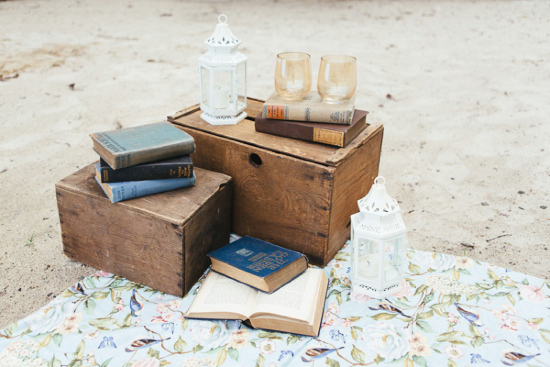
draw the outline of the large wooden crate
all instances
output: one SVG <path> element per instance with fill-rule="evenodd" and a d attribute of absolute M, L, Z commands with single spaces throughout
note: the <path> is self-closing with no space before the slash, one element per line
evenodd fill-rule
<path fill-rule="evenodd" d="M 194 137 L 197 151 L 192 155 L 195 165 L 226 174 L 233 178 L 233 207 L 232 230 L 239 235 L 250 235 L 306 254 L 312 263 L 326 265 L 350 236 L 350 215 L 358 211 L 357 200 L 366 195 L 378 173 L 383 131 L 382 124 L 372 124 L 344 149 L 260 133 L 254 130 L 254 117 L 262 110 L 263 100 L 248 99 L 247 119 L 236 125 L 224 126 L 213 126 L 200 119 L 201 112 L 198 106 L 192 106 L 168 117 L 171 122 Z"/>
<path fill-rule="evenodd" d="M 195 168 L 196 183 L 194 187 L 184 188 L 112 204 L 94 179 L 95 170 L 92 164 L 56 183 L 56 191 L 64 251 L 68 257 L 96 268 L 105 270 L 167 293 L 179 296 L 184 296 L 204 271 L 210 264 L 207 253 L 229 242 L 231 210 L 231 178 L 226 175 Z"/>

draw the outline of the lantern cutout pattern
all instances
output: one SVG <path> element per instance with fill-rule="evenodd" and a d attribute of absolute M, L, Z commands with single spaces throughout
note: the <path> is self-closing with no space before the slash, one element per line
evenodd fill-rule
<path fill-rule="evenodd" d="M 382 298 L 388 295 L 399 291 L 403 277 L 405 260 L 405 249 L 407 244 L 406 233 L 406 227 L 402 219 L 399 206 L 396 200 L 389 196 L 386 190 L 384 177 L 378 176 L 374 181 L 372 188 L 366 196 L 358 201 L 360 212 L 351 216 L 351 254 L 352 258 L 351 273 L 352 289 L 354 293 L 367 295 L 374 298 Z"/>
<path fill-rule="evenodd" d="M 243 120 L 247 115 L 244 111 L 247 105 L 246 86 L 246 67 L 247 57 L 236 50 L 242 42 L 234 36 L 230 29 L 225 15 L 221 14 L 218 18 L 218 23 L 212 36 L 205 41 L 208 46 L 208 51 L 199 58 L 200 94 L 200 107 L 203 112 L 200 117 L 212 125 L 233 125 Z"/>

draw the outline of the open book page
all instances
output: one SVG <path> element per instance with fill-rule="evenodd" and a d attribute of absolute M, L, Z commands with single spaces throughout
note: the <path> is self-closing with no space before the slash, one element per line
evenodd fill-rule
<path fill-rule="evenodd" d="M 233 317 L 228 317 L 228 314 L 233 314 L 241 316 L 245 319 L 250 316 L 258 291 L 250 287 L 213 271 L 210 271 L 200 288 L 198 293 L 188 311 L 186 316 L 193 317 L 201 316 L 206 313 L 211 313 L 213 318 L 235 318 Z"/>
<path fill-rule="evenodd" d="M 321 279 L 320 274 L 324 271 L 320 269 L 309 268 L 301 275 L 271 294 L 259 293 L 253 310 L 253 314 L 264 313 L 272 314 L 294 319 L 308 321 L 314 316 L 312 316 L 317 300 L 317 296 Z"/>

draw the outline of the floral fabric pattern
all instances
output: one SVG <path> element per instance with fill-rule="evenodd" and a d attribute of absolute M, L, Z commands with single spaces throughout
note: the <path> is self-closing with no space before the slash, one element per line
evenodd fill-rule
<path fill-rule="evenodd" d="M 248 328 L 239 321 L 221 320 L 188 320 L 183 317 L 197 292 L 204 276 L 183 299 L 168 295 L 109 273 L 99 272 L 84 279 L 68 289 L 42 309 L 0 331 L 0 364 L 4 366 L 83 367 L 101 366 L 153 367 L 168 366 L 188 367 L 209 366 L 350 366 L 385 365 L 411 367 L 418 366 L 550 366 L 550 282 L 463 257 L 411 250 L 407 251 L 408 269 L 400 290 L 391 296 L 378 300 L 352 292 L 349 276 L 350 266 L 349 244 L 346 244 L 325 269 L 329 282 L 319 337 L 310 337 Z"/>

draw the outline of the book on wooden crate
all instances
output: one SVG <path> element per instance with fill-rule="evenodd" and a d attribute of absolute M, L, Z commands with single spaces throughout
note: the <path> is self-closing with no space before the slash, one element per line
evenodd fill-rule
<path fill-rule="evenodd" d="M 290 281 L 306 270 L 308 265 L 307 257 L 301 253 L 278 246 L 249 236 L 245 236 L 208 254 L 212 262 L 212 270 L 218 272 L 264 292 L 271 293 Z"/>
<path fill-rule="evenodd" d="M 195 147 L 193 138 L 185 132 L 177 128 L 167 121 L 134 127 L 90 134 L 94 144 L 94 149 L 109 166 L 115 170 L 136 165 L 143 163 L 185 155 L 188 155 L 194 152 Z"/>
<path fill-rule="evenodd" d="M 191 157 L 187 155 L 168 159 L 145 163 L 125 168 L 114 170 L 102 159 L 100 159 L 100 175 L 102 183 L 109 182 L 118 182 L 133 181 L 152 180 L 178 178 L 188 178 L 193 176 L 193 165 Z"/>
<path fill-rule="evenodd" d="M 267 119 L 286 120 L 319 122 L 350 125 L 352 121 L 352 118 L 355 107 L 355 96 L 343 103 L 339 104 L 331 104 L 322 102 L 320 95 L 315 91 L 310 93 L 301 100 L 287 100 L 281 97 L 276 91 L 264 102 L 262 116 Z"/>
<path fill-rule="evenodd" d="M 195 175 L 189 178 L 181 178 L 157 180 L 133 181 L 106 183 L 102 183 L 99 163 L 95 164 L 96 173 L 95 178 L 107 196 L 113 203 L 153 194 L 164 192 L 190 186 L 194 186 L 195 182 Z"/>
<path fill-rule="evenodd" d="M 319 268 L 309 268 L 302 274 L 273 293 L 264 293 L 213 271 L 209 272 L 185 316 L 189 318 L 208 319 L 225 319 L 248 320 L 251 325 L 256 328 L 313 336 L 318 336 L 327 289 L 328 280 L 323 270 Z"/>
<path fill-rule="evenodd" d="M 324 123 L 283 120 L 276 120 L 263 118 L 261 113 L 256 116 L 255 123 L 255 130 L 259 132 L 302 140 L 326 144 L 341 147 L 345 147 L 362 131 L 367 127 L 366 117 L 369 112 L 355 109 L 352 120 L 351 125 L 328 124 Z"/>

